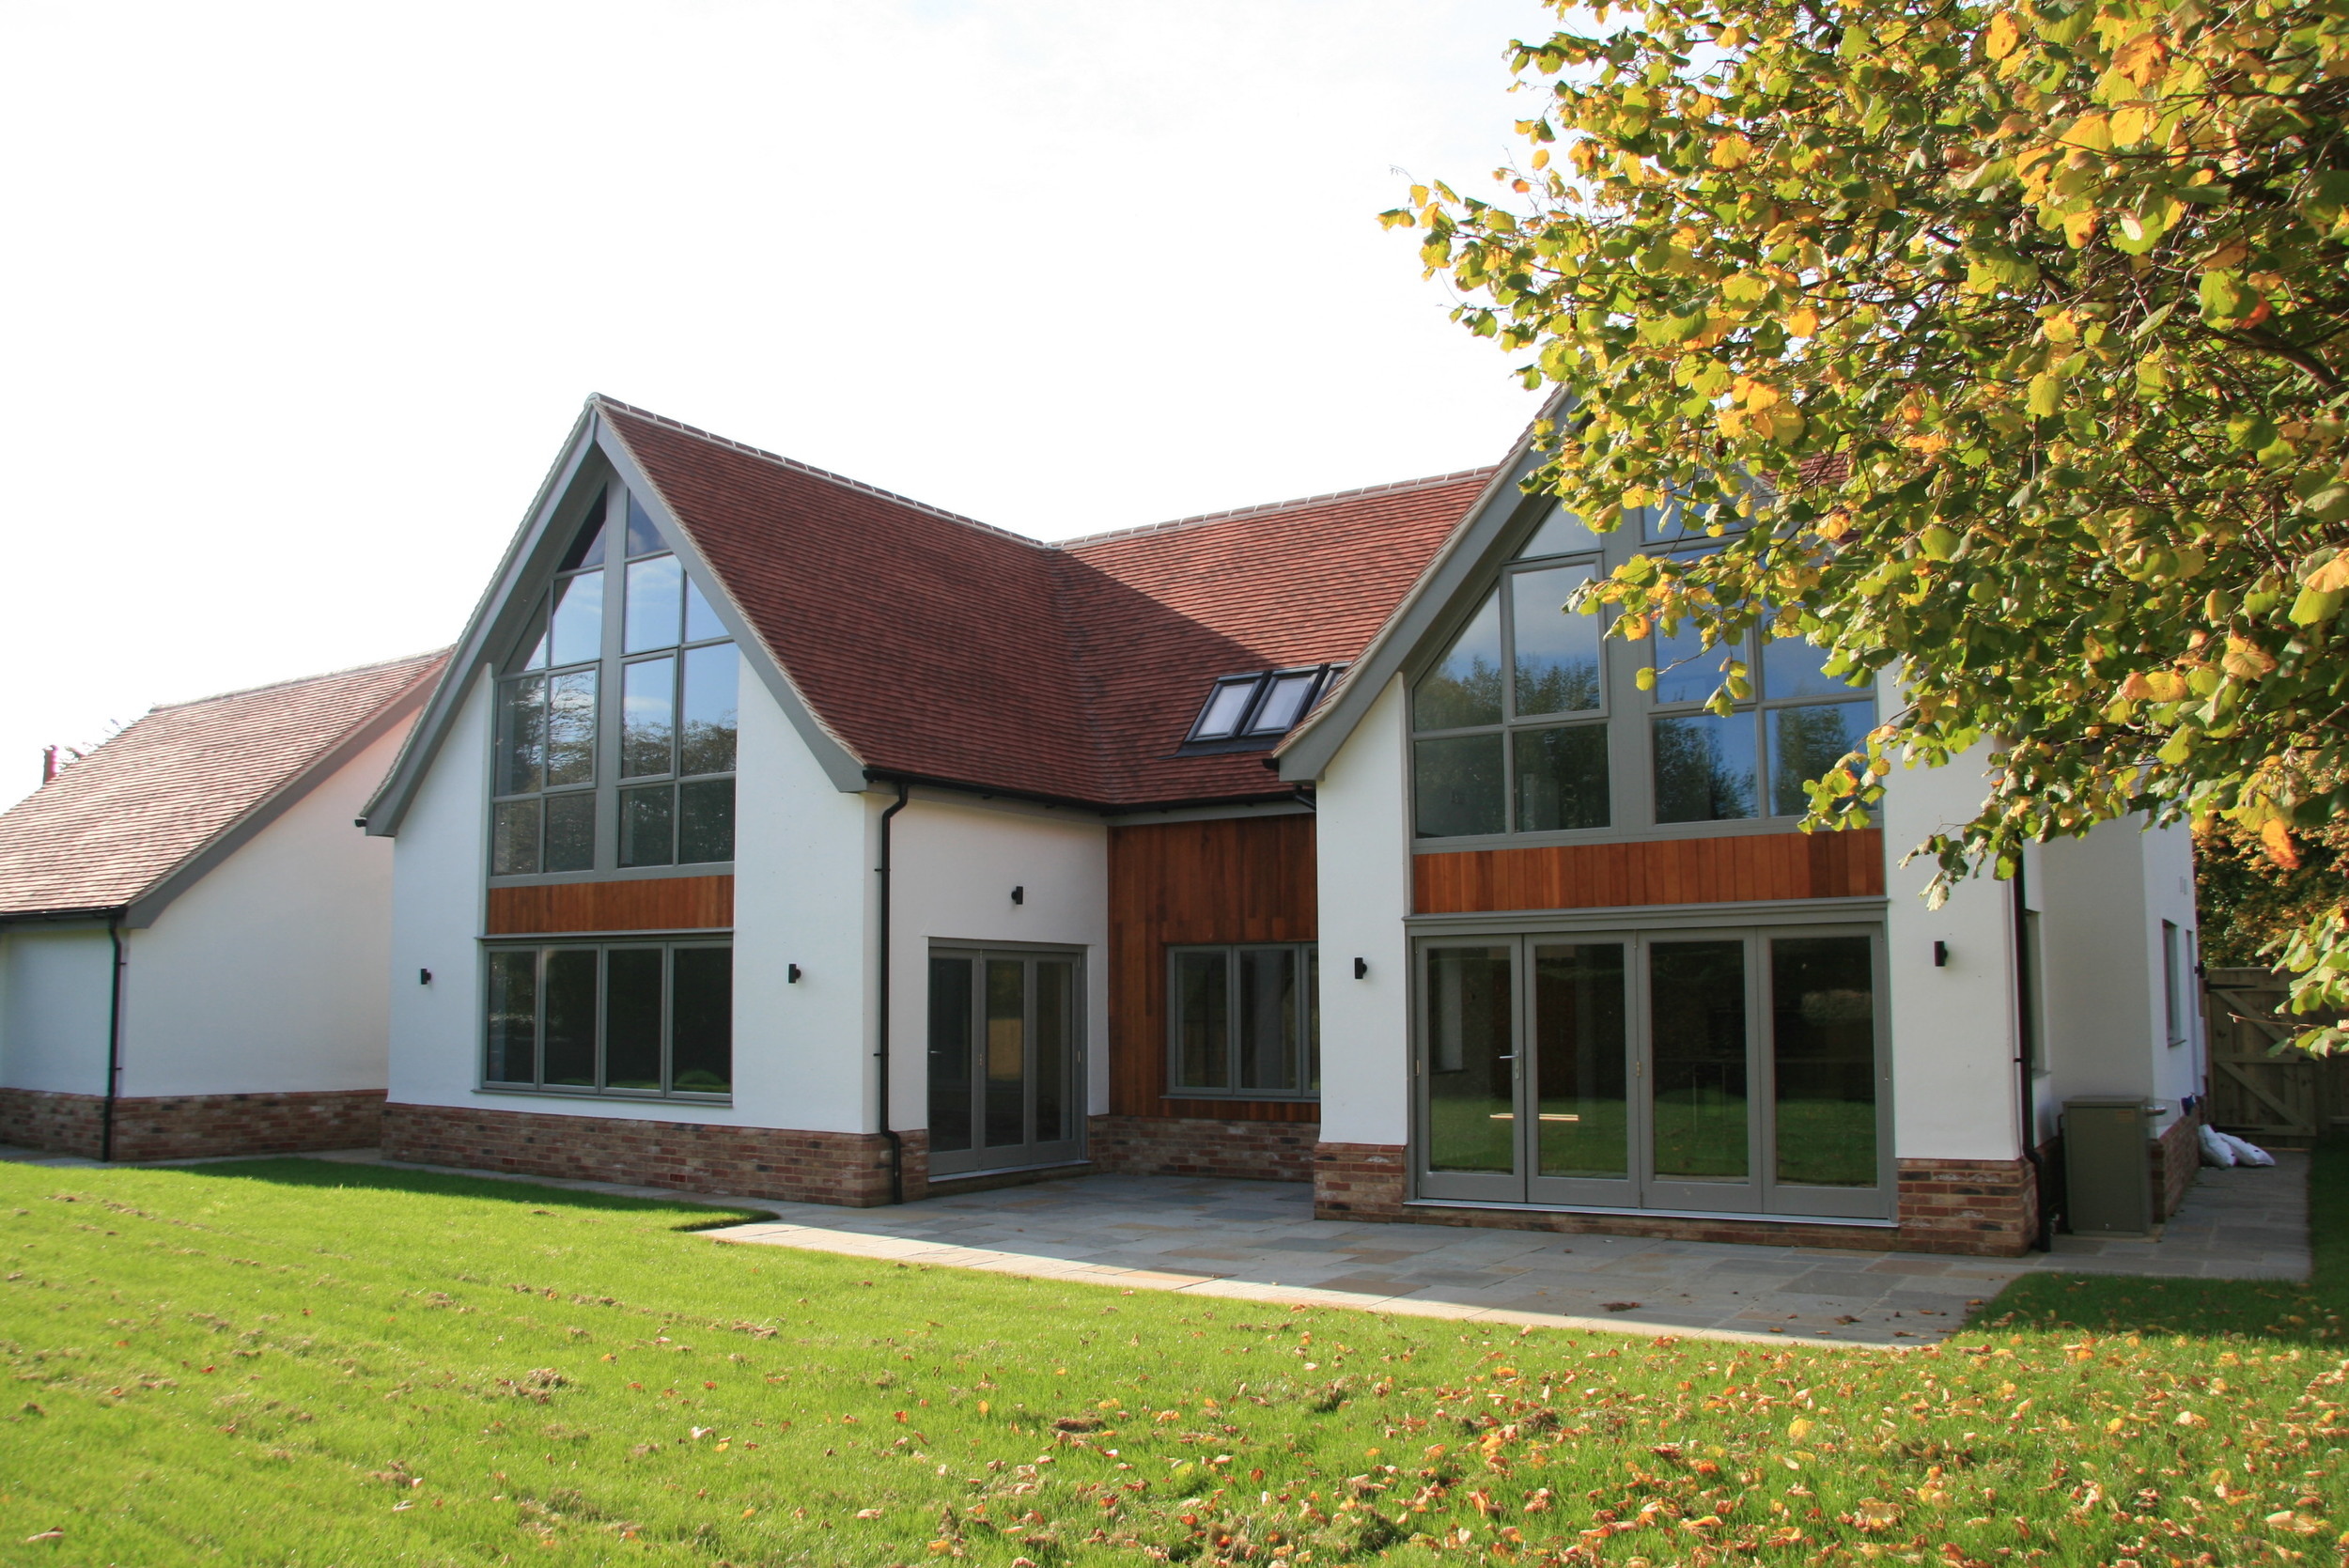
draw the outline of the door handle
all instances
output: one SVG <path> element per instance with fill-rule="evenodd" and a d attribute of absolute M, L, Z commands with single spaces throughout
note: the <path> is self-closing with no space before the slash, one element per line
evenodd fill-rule
<path fill-rule="evenodd" d="M 1514 1061 L 1518 1059 L 1517 1053 L 1511 1053 L 1497 1057 L 1496 1060 L 1502 1061 Z"/>

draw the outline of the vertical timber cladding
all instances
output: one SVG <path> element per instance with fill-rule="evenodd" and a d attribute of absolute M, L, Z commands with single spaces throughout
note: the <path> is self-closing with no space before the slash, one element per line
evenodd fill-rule
<path fill-rule="evenodd" d="M 1184 944 L 1306 941 L 1317 937 L 1315 820 L 1309 813 L 1113 828 L 1109 836 L 1111 1110 L 1116 1115 L 1317 1123 L 1318 1105 L 1311 1102 L 1168 1097 L 1166 947 Z"/>
<path fill-rule="evenodd" d="M 1414 909 L 1421 914 L 1606 908 L 1884 895 L 1886 878 L 1880 829 L 1813 833 L 1747 834 L 1624 843 L 1423 853 L 1413 857 Z"/>
<path fill-rule="evenodd" d="M 491 888 L 488 897 L 486 933 L 490 936 L 602 932 L 724 929 L 733 924 L 734 883 L 731 875 Z"/>

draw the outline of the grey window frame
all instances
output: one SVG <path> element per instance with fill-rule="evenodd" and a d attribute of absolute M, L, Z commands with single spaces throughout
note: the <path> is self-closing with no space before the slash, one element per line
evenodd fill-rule
<path fill-rule="evenodd" d="M 476 1054 L 476 1092 L 487 1094 L 549 1095 L 583 1099 L 732 1106 L 733 1089 L 721 1093 L 674 1089 L 675 955 L 678 951 L 723 949 L 731 953 L 735 944 L 731 934 L 694 933 L 610 934 L 574 938 L 553 934 L 521 939 L 482 940 L 481 995 L 475 1011 L 480 1022 Z M 614 951 L 658 949 L 662 953 L 661 1068 L 662 1090 L 603 1088 L 606 1072 L 606 1019 L 610 954 Z M 597 1086 L 552 1085 L 545 1083 L 546 955 L 556 950 L 592 950 L 597 953 L 596 1031 Z M 529 1083 L 489 1078 L 489 953 L 502 951 L 537 953 L 534 1021 L 536 1079 Z M 728 1040 L 729 1079 L 736 1063 L 734 1032 L 730 1025 Z"/>
<path fill-rule="evenodd" d="M 2193 970 L 2188 955 L 2188 928 L 2165 919 L 2161 923 L 2165 1019 L 2165 1044 L 2172 1049 L 2187 1045 L 2192 1038 L 2191 1009 L 2188 984 Z"/>
<path fill-rule="evenodd" d="M 739 647 L 722 629 L 717 635 L 684 642 L 683 605 L 693 580 L 666 538 L 662 549 L 631 558 L 627 552 L 630 492 L 616 475 L 581 486 L 596 493 L 568 522 L 552 531 L 567 541 L 575 541 L 589 528 L 601 505 L 604 551 L 604 600 L 597 660 L 530 670 L 520 663 L 533 652 L 539 628 L 550 629 L 555 591 L 577 572 L 556 574 L 543 588 L 517 643 L 501 661 L 492 688 L 490 885 L 509 886 L 680 875 L 719 875 L 732 871 L 735 860 L 682 861 L 675 858 L 681 831 L 680 784 L 736 780 L 735 822 L 739 833 L 740 809 L 739 732 L 735 769 L 707 774 L 681 774 L 684 671 L 687 652 L 722 645 Z M 535 675 L 546 677 L 589 669 L 598 673 L 592 785 L 501 795 L 498 764 L 505 739 L 506 693 L 513 683 Z M 664 774 L 621 778 L 622 706 L 627 667 L 659 658 L 673 658 L 671 768 Z M 665 557 L 680 561 L 680 641 L 671 645 L 632 654 L 625 652 L 626 588 L 629 566 Z M 624 864 L 620 858 L 622 792 L 665 785 L 670 792 L 670 861 Z M 562 871 L 546 870 L 546 799 L 592 792 L 596 801 L 593 854 L 589 867 Z M 494 818 L 498 806 L 533 799 L 540 801 L 538 869 L 531 872 L 497 873 Z M 738 670 L 738 705 L 745 680 Z"/>
<path fill-rule="evenodd" d="M 1626 921 L 1622 909 L 1544 917 L 1501 913 L 1470 918 L 1419 918 L 1409 921 L 1410 1186 L 1407 1207 L 1489 1207 L 1609 1215 L 1686 1216 L 1891 1228 L 1898 1223 L 1898 1193 L 1889 940 L 1881 901 L 1847 900 L 1821 909 L 1807 900 L 1737 908 L 1689 906 L 1668 916 Z M 1512 1059 L 1520 1080 L 1531 1061 L 1532 951 L 1548 939 L 1622 943 L 1626 946 L 1627 1085 L 1635 1100 L 1627 1181 L 1545 1178 L 1521 1159 L 1519 1172 L 1508 1177 L 1447 1175 L 1427 1170 L 1429 1141 L 1427 1002 L 1429 955 L 1447 946 L 1509 946 L 1512 951 Z M 1871 1188 L 1822 1188 L 1780 1181 L 1776 1172 L 1778 1108 L 1768 943 L 1780 938 L 1863 937 L 1871 941 L 1877 1180 Z M 1744 946 L 1749 1087 L 1748 1123 L 1749 1179 L 1737 1184 L 1672 1180 L 1651 1172 L 1652 1106 L 1639 1102 L 1652 1078 L 1653 1040 L 1648 952 L 1656 943 L 1735 939 Z"/>
<path fill-rule="evenodd" d="M 1320 1073 L 1317 940 L 1167 944 L 1161 967 L 1165 989 L 1165 1093 L 1170 1098 L 1318 1103 Z M 1206 1088 L 1187 1086 L 1179 1079 L 1182 1018 L 1176 973 L 1183 954 L 1214 953 L 1223 955 L 1227 1020 L 1237 1020 L 1239 958 L 1242 951 L 1289 951 L 1296 955 L 1299 971 L 1297 992 L 1299 1060 L 1295 1064 L 1299 1089 L 1289 1091 L 1237 1088 L 1240 1045 L 1237 1025 L 1228 1028 L 1225 1048 L 1229 1088 Z"/>
<path fill-rule="evenodd" d="M 1773 699 L 1760 682 L 1759 630 L 1749 633 L 1742 656 L 1757 683 L 1756 696 L 1734 707 L 1755 724 L 1757 814 L 1750 817 L 1670 822 L 1657 820 L 1654 771 L 1653 719 L 1703 713 L 1703 701 L 1659 704 L 1638 687 L 1638 672 L 1653 662 L 1655 644 L 1604 636 L 1600 643 L 1602 707 L 1562 722 L 1607 724 L 1610 826 L 1600 828 L 1520 830 L 1515 736 L 1559 725 L 1558 717 L 1516 718 L 1514 609 L 1506 580 L 1523 570 L 1588 564 L 1602 577 L 1637 555 L 1686 556 L 1719 543 L 1713 536 L 1682 534 L 1654 541 L 1644 519 L 1598 536 L 1598 546 L 1540 556 L 1519 556 L 1554 509 L 1550 497 L 1532 497 L 1513 517 L 1481 592 L 1455 608 L 1403 671 L 1407 707 L 1406 772 L 1412 849 L 1422 852 L 1790 832 L 1800 816 L 1772 815 L 1766 751 L 1769 710 L 1843 703 L 1883 703 L 1874 682 L 1835 694 Z M 1502 733 L 1503 831 L 1423 837 L 1417 832 L 1416 749 L 1419 740 Z M 1417 687 L 1493 594 L 1500 595 L 1503 642 L 1503 719 L 1497 724 L 1423 730 L 1416 725 Z"/>

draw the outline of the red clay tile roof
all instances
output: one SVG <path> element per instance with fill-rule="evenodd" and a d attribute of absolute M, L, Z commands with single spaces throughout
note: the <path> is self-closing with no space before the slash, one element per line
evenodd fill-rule
<path fill-rule="evenodd" d="M 437 676 L 445 655 L 433 653 L 154 708 L 0 815 L 0 916 L 116 908 L 135 901 L 287 786 L 397 698 Z"/>
<path fill-rule="evenodd" d="M 992 528 L 600 398 L 598 407 L 817 716 L 875 775 L 898 775 L 1112 808 L 1288 795 L 1258 753 L 1175 756 L 1215 675 L 1355 659 L 1392 613 L 1492 475 L 1486 469 L 1051 544 Z"/>

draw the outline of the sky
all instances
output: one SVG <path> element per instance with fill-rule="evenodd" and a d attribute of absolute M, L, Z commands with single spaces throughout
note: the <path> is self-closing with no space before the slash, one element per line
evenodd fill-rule
<path fill-rule="evenodd" d="M 1375 221 L 1417 179 L 1480 192 L 1513 143 L 1507 42 L 1548 30 L 1533 0 L 474 0 L 381 7 L 179 0 L 0 0 L 0 444 L 9 494 L 0 511 L 0 804 L 36 786 L 42 745 L 89 745 L 155 705 L 422 651 L 455 641 L 585 396 L 594 391 L 1002 526 L 1048 539 L 1483 465 L 1500 458 L 1534 410 L 1501 352 L 1450 322 L 1441 283 L 1423 279 L 1412 238 Z"/>

